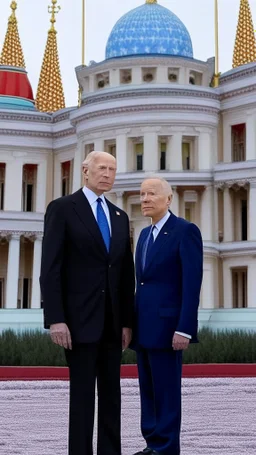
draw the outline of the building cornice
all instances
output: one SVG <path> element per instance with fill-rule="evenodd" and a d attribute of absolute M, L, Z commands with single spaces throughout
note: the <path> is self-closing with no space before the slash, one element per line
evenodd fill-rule
<path fill-rule="evenodd" d="M 20 137 L 28 137 L 41 138 L 56 139 L 70 136 L 76 134 L 76 128 L 72 127 L 65 130 L 63 130 L 56 132 L 51 132 L 30 131 L 26 130 L 6 129 L 1 129 L 0 127 L 0 135 Z"/>
<path fill-rule="evenodd" d="M 255 65 L 246 68 L 242 68 L 240 69 L 236 68 L 235 70 L 232 70 L 225 75 L 225 72 L 220 78 L 220 86 L 221 86 L 232 81 L 240 80 L 248 77 L 255 76 L 256 76 L 256 65 L 254 64 Z"/>
<path fill-rule="evenodd" d="M 48 114 L 36 113 L 30 114 L 32 113 L 18 113 L 12 112 L 10 110 L 6 111 L 0 111 L 0 120 L 6 121 L 16 121 L 28 123 L 32 122 L 35 123 L 52 123 L 52 116 Z"/>
<path fill-rule="evenodd" d="M 138 105 L 123 107 L 104 109 L 97 111 L 93 112 L 85 113 L 78 117 L 71 119 L 71 122 L 74 126 L 82 122 L 93 119 L 101 117 L 116 116 L 124 114 L 138 113 L 153 112 L 155 111 L 160 112 L 171 112 L 175 111 L 178 112 L 195 113 L 212 114 L 217 116 L 219 113 L 219 109 L 212 107 L 194 105 L 184 104 L 183 105 L 177 104 L 164 104 L 166 105 L 158 104 L 151 104 L 147 105 Z"/>
<path fill-rule="evenodd" d="M 88 96 L 82 101 L 82 105 L 90 105 L 95 103 L 99 104 L 104 102 L 132 98 L 139 98 L 162 97 L 160 96 L 166 97 L 168 96 L 180 98 L 202 98 L 214 100 L 219 101 L 219 95 L 212 89 L 208 88 L 204 90 L 198 87 L 194 90 L 190 88 L 168 88 L 164 87 L 152 88 L 154 87 L 147 88 L 139 87 L 135 89 L 112 89 L 105 91 L 97 92 L 93 94 Z"/>

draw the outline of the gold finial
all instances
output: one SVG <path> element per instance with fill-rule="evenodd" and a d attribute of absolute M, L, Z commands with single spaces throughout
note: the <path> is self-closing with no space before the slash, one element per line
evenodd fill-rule
<path fill-rule="evenodd" d="M 12 1 L 10 6 L 12 10 L 12 14 L 10 16 L 8 20 L 8 26 L 3 47 L 0 59 L 0 64 L 3 65 L 18 67 L 25 68 L 25 62 L 19 36 L 17 19 L 16 17 L 17 1 Z"/>
<path fill-rule="evenodd" d="M 55 30 L 54 23 L 55 25 L 56 19 L 55 15 L 58 14 L 61 9 L 61 6 L 56 6 L 57 2 L 57 0 L 52 0 L 52 5 L 50 6 L 48 6 L 48 11 L 51 15 L 51 17 L 50 21 L 52 25 L 51 24 L 51 29 L 54 30 Z"/>
<path fill-rule="evenodd" d="M 65 107 L 65 103 L 63 87 L 59 62 L 57 40 L 57 32 L 54 26 L 56 19 L 55 15 L 61 8 L 56 6 L 57 0 L 52 0 L 52 5 L 47 9 L 51 15 L 51 27 L 48 32 L 48 36 L 40 76 L 36 98 L 36 105 L 37 109 L 43 112 L 52 113 Z"/>
<path fill-rule="evenodd" d="M 157 0 L 146 0 L 146 4 L 152 4 L 157 3 Z"/>
<path fill-rule="evenodd" d="M 252 18 L 250 7 L 248 0 L 240 0 L 240 6 L 238 22 L 234 49 L 233 58 L 233 68 L 252 62 L 256 61 L 256 42 L 255 35 Z"/>

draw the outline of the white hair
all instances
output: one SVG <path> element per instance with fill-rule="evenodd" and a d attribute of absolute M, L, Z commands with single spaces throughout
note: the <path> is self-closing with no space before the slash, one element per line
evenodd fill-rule
<path fill-rule="evenodd" d="M 162 187 L 167 196 L 169 196 L 173 195 L 172 187 L 171 186 L 168 182 L 168 181 L 162 178 L 155 175 L 146 176 L 148 177 L 142 181 L 144 182 L 148 180 L 155 180 L 159 181 L 162 185 Z"/>
<path fill-rule="evenodd" d="M 83 160 L 82 166 L 88 168 L 90 164 L 94 161 L 101 155 L 105 155 L 112 156 L 115 161 L 115 158 L 113 156 L 106 152 L 102 151 L 93 151 L 89 153 L 84 161 Z"/>

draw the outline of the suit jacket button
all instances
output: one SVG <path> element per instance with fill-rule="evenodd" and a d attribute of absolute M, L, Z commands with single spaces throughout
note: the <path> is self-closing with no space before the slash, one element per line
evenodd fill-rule
<path fill-rule="evenodd" d="M 142 287 L 144 284 L 142 281 L 141 283 Z"/>
<path fill-rule="evenodd" d="M 109 265 L 109 268 L 111 268 L 111 265 Z"/>
<path fill-rule="evenodd" d="M 106 290 L 102 290 L 102 293 L 106 292 L 104 291 Z"/>

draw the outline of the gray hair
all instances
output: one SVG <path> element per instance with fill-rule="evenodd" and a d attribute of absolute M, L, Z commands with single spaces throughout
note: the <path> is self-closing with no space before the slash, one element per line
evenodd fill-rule
<path fill-rule="evenodd" d="M 150 175 L 145 178 L 142 183 L 148 180 L 155 180 L 159 181 L 162 185 L 162 187 L 167 196 L 169 196 L 173 195 L 172 187 L 171 186 L 168 182 L 168 181 L 163 178 L 159 177 L 156 175 Z"/>
<path fill-rule="evenodd" d="M 98 157 L 103 154 L 105 155 L 112 156 L 113 156 L 106 152 L 102 151 L 93 151 L 89 153 L 84 161 L 83 160 L 82 166 L 88 168 L 91 163 Z M 113 159 L 115 159 L 114 156 Z"/>

